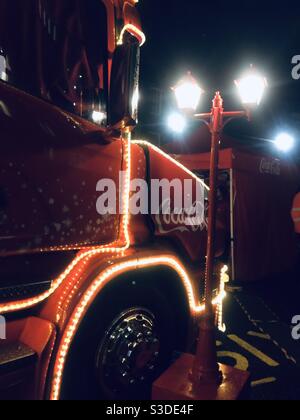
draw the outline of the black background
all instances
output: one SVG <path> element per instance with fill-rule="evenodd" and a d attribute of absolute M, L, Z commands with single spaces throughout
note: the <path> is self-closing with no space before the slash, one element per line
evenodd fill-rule
<path fill-rule="evenodd" d="M 214 92 L 221 89 L 225 102 L 225 108 L 240 108 L 239 102 L 233 82 L 252 63 L 268 77 L 269 87 L 255 124 L 250 126 L 242 123 L 233 124 L 229 129 L 233 134 L 246 138 L 261 138 L 272 139 L 280 131 L 289 131 L 297 137 L 300 124 L 300 82 L 292 79 L 292 57 L 300 54 L 299 28 L 300 22 L 300 4 L 290 2 L 244 1 L 156 0 L 140 0 L 138 5 L 147 42 L 142 49 L 140 133 L 152 136 L 152 141 L 156 140 L 155 133 L 163 134 L 165 142 L 170 139 L 164 124 L 166 116 L 175 106 L 170 89 L 186 71 L 191 71 L 198 79 L 206 92 L 201 104 L 199 111 L 207 111 Z"/>

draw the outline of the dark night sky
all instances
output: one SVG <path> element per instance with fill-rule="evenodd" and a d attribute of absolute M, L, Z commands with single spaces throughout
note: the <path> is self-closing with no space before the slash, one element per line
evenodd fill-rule
<path fill-rule="evenodd" d="M 251 62 L 268 76 L 269 88 L 262 109 L 264 116 L 256 132 L 261 136 L 268 137 L 280 129 L 287 128 L 295 131 L 300 122 L 300 81 L 293 80 L 291 75 L 292 67 L 291 61 L 293 56 L 300 54 L 300 3 L 296 6 L 289 2 L 269 2 L 243 1 L 235 2 L 231 1 L 169 0 L 140 0 L 139 8 L 147 41 L 142 52 L 141 105 L 141 123 L 150 123 L 148 111 L 151 107 L 151 97 L 153 93 L 150 88 L 154 87 L 162 89 L 164 98 L 170 95 L 169 89 L 187 70 L 191 70 L 201 81 L 206 93 L 200 111 L 206 111 L 215 90 L 222 89 L 226 108 L 239 106 L 233 82 Z M 172 104 L 166 100 L 163 105 L 162 116 Z M 268 124 L 263 123 L 268 119 Z"/>

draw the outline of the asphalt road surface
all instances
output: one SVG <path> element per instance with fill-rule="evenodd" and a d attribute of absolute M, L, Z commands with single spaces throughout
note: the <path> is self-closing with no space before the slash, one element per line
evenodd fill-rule
<path fill-rule="evenodd" d="M 287 281 L 283 278 L 258 287 L 251 287 L 240 292 L 230 293 L 226 299 L 224 309 L 224 320 L 226 327 L 226 333 L 218 333 L 218 356 L 220 362 L 231 365 L 243 370 L 248 370 L 251 374 L 251 386 L 246 398 L 253 400 L 300 400 L 300 342 L 292 339 L 292 318 L 296 315 L 300 315 L 300 286 L 297 281 Z"/>

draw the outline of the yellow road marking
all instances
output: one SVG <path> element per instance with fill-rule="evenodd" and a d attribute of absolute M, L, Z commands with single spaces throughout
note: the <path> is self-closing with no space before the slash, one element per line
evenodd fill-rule
<path fill-rule="evenodd" d="M 261 380 L 255 381 L 254 380 L 251 384 L 251 388 L 252 386 L 253 388 L 259 386 L 267 384 L 270 384 L 276 382 L 277 380 L 276 378 L 270 377 L 271 378 L 266 378 Z"/>
<path fill-rule="evenodd" d="M 266 340 L 271 340 L 271 336 L 269 334 L 265 334 L 252 331 L 250 331 L 246 334 L 253 337 L 255 337 L 260 338 Z"/>
<path fill-rule="evenodd" d="M 262 352 L 256 348 L 240 338 L 235 335 L 228 335 L 228 338 L 253 355 L 269 366 L 272 367 L 278 367 L 280 363 L 278 363 Z"/>
<path fill-rule="evenodd" d="M 249 367 L 249 363 L 247 359 L 247 358 L 237 353 L 225 351 L 223 352 L 217 352 L 218 358 L 231 358 L 235 360 L 236 362 L 235 368 L 243 371 L 247 371 Z"/>

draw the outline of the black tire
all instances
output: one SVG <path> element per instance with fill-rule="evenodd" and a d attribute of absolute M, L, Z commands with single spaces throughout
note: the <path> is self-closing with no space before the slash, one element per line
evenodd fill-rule
<path fill-rule="evenodd" d="M 154 381 L 171 363 L 176 351 L 183 347 L 182 338 L 182 331 L 176 315 L 176 311 L 165 296 L 158 290 L 150 286 L 148 281 L 139 282 L 123 279 L 99 295 L 83 322 L 72 344 L 65 369 L 61 396 L 62 400 L 146 400 L 151 398 L 151 388 Z M 145 370 L 147 375 L 142 376 L 142 381 L 134 368 L 134 373 L 140 378 L 133 383 L 123 384 L 119 374 L 119 367 L 113 368 L 113 374 L 109 374 L 111 368 L 107 361 L 107 352 L 104 358 L 106 343 L 108 339 L 108 333 L 112 328 L 116 328 L 117 323 L 125 314 L 131 314 L 142 312 L 146 319 L 153 319 L 155 333 L 153 335 L 159 342 L 159 355 L 155 352 L 156 357 L 154 365 L 149 372 L 149 365 Z M 120 351 L 121 346 L 114 346 Z M 106 371 L 106 376 L 102 373 Z"/>

